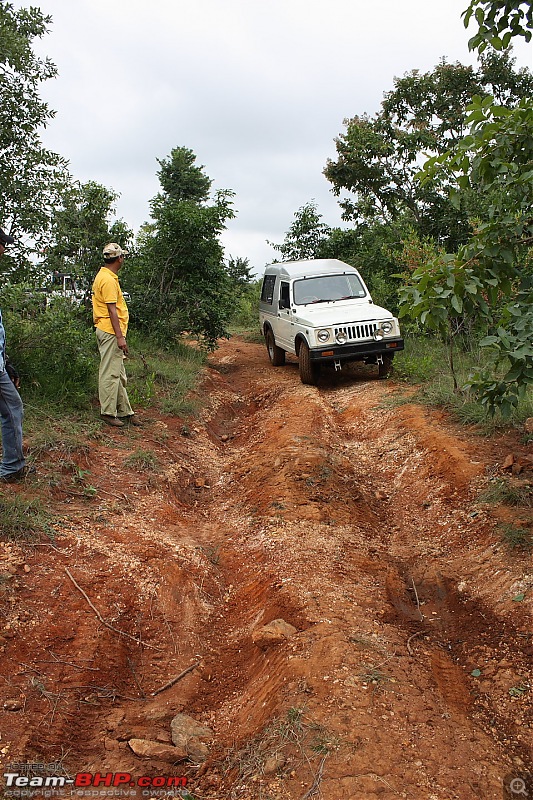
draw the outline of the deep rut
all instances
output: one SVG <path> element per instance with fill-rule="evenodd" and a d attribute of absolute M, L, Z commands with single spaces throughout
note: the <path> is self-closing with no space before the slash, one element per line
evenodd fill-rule
<path fill-rule="evenodd" d="M 254 676 L 242 690 L 245 710 L 243 737 L 259 733 L 258 718 L 248 714 L 255 701 L 272 715 L 282 699 L 272 704 L 272 695 L 302 672 L 298 654 L 304 641 L 304 657 L 325 673 L 324 680 L 350 687 L 364 685 L 364 668 L 355 680 L 342 681 L 339 675 L 354 668 L 353 643 L 374 652 L 371 661 L 388 665 L 384 675 L 371 663 L 368 670 L 394 717 L 408 702 L 406 717 L 416 729 L 431 708 L 431 716 L 452 723 L 431 723 L 433 746 L 438 748 L 430 760 L 437 773 L 441 761 L 453 761 L 456 739 L 471 741 L 461 760 L 478 759 L 475 781 L 459 763 L 454 781 L 441 785 L 442 797 L 478 797 L 480 773 L 496 792 L 496 774 L 530 763 L 530 711 L 508 703 L 502 712 L 502 686 L 498 682 L 481 690 L 472 673 L 498 675 L 504 655 L 512 652 L 512 665 L 518 682 L 529 679 L 531 643 L 526 631 L 478 596 L 476 583 L 494 566 L 479 560 L 479 546 L 490 547 L 490 522 L 476 504 L 475 480 L 483 475 L 483 464 L 473 442 L 462 441 L 419 413 L 413 430 L 411 406 L 402 413 L 389 404 L 382 384 L 359 380 L 312 389 L 292 384 L 294 376 L 275 371 L 275 389 L 256 384 L 248 390 L 232 378 L 232 364 L 225 362 L 227 381 L 240 398 L 218 408 L 215 428 L 221 429 L 223 418 L 231 416 L 230 439 L 224 443 L 224 497 L 215 499 L 226 519 L 228 489 L 233 499 L 231 506 L 248 528 L 232 534 L 247 561 L 268 564 L 272 585 L 291 586 L 293 612 L 299 608 L 300 641 L 291 654 L 276 654 L 276 682 L 261 679 L 263 691 L 258 694 Z M 316 686 L 317 674 L 302 673 L 308 693 L 304 701 L 318 711 L 309 694 L 309 677 L 322 704 L 355 709 L 351 692 L 336 691 L 328 702 Z M 249 602 L 250 616 L 259 624 L 274 617 L 265 608 L 268 581 L 263 580 L 261 603 Z M 337 773 L 324 797 L 337 798 L 336 782 L 343 780 L 346 753 L 341 746 L 338 764 L 330 754 L 330 769 Z M 390 696 L 391 681 L 401 686 L 407 679 L 422 703 Z M 404 796 L 419 797 L 420 786 Z M 331 642 L 324 651 L 323 637 Z"/>

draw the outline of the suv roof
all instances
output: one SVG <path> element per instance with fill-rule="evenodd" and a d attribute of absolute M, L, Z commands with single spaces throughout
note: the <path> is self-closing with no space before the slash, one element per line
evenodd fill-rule
<path fill-rule="evenodd" d="M 265 270 L 265 274 L 278 274 L 289 279 L 299 277 L 306 277 L 327 274 L 331 274 L 332 272 L 341 273 L 349 271 L 359 274 L 355 268 L 337 259 L 317 259 L 313 260 L 305 260 L 289 262 L 281 262 L 276 264 L 268 265 Z"/>

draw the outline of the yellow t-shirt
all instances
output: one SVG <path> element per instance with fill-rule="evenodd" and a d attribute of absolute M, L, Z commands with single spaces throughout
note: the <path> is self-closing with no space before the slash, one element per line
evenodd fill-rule
<path fill-rule="evenodd" d="M 99 271 L 93 283 L 92 293 L 93 318 L 95 327 L 105 332 L 114 334 L 115 332 L 111 323 L 107 303 L 115 303 L 122 333 L 125 337 L 127 332 L 129 317 L 128 309 L 119 284 L 118 275 L 108 268 L 104 266 Z"/>

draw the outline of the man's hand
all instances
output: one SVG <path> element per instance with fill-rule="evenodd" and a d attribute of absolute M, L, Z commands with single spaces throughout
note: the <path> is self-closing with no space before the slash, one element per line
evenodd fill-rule
<path fill-rule="evenodd" d="M 117 337 L 117 344 L 119 348 L 123 351 L 124 355 L 128 355 L 129 350 L 128 347 L 125 337 L 121 335 L 120 337 Z"/>
<path fill-rule="evenodd" d="M 17 370 L 14 366 L 10 361 L 8 357 L 6 357 L 5 362 L 5 368 L 7 373 L 13 384 L 17 390 L 20 388 L 20 376 Z"/>

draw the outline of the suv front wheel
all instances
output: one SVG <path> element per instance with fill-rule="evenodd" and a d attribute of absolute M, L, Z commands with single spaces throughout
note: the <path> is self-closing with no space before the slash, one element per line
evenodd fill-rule
<path fill-rule="evenodd" d="M 302 384 L 315 385 L 317 382 L 320 370 L 320 367 L 311 361 L 309 347 L 306 341 L 302 341 L 300 345 L 298 353 L 299 365 L 299 372 Z"/>
<path fill-rule="evenodd" d="M 382 363 L 378 363 L 378 377 L 382 379 L 388 378 L 392 371 L 393 359 L 393 355 L 386 354 L 382 356 Z"/>
<path fill-rule="evenodd" d="M 276 367 L 285 365 L 285 351 L 276 345 L 274 335 L 271 329 L 268 329 L 265 336 L 267 350 L 271 364 Z"/>

